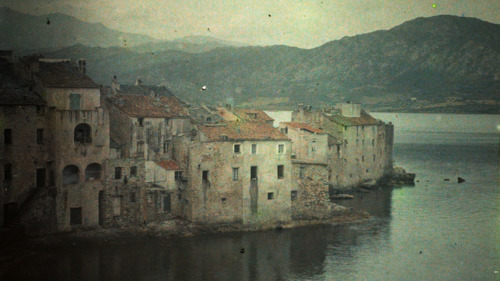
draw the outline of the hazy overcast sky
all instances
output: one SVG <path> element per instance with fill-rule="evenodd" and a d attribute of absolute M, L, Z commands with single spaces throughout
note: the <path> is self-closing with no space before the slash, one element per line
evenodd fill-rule
<path fill-rule="evenodd" d="M 426 17 L 442 14 L 475 17 L 494 23 L 500 23 L 500 0 L 393 0 L 322 0 L 290 1 L 276 0 L 272 1 L 256 0 L 145 0 L 141 1 L 123 0 L 119 1 L 107 0 L 0 0 L 0 6 L 7 6 L 22 12 L 39 15 L 56 12 L 65 13 L 90 22 L 100 22 L 109 27 L 122 31 L 145 34 L 161 39 L 172 39 L 189 35 L 207 35 L 222 39 L 242 42 L 253 45 L 268 45 L 281 44 L 309 48 L 318 46 L 329 41 L 381 29 L 388 29 L 405 21 L 418 17 Z"/>

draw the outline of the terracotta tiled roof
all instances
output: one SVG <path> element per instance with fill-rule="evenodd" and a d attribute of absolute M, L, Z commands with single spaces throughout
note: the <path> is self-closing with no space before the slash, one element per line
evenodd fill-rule
<path fill-rule="evenodd" d="M 290 127 L 308 131 L 312 133 L 323 133 L 323 130 L 313 127 L 310 125 L 305 123 L 291 122 L 281 122 L 284 124 Z"/>
<path fill-rule="evenodd" d="M 135 95 L 118 95 L 111 98 L 112 103 L 130 116 L 135 117 L 165 118 L 180 117 L 187 117 L 188 115 L 185 109 L 181 105 L 179 101 L 176 97 L 172 96 L 167 97 L 163 96 L 151 97 L 153 96 Z"/>
<path fill-rule="evenodd" d="M 225 120 L 228 121 L 235 121 L 239 120 L 239 117 L 235 115 L 230 111 L 227 109 L 223 107 L 217 109 L 218 114 Z"/>
<path fill-rule="evenodd" d="M 73 63 L 69 62 L 39 62 L 39 73 L 36 74 L 41 80 L 45 87 L 68 88 L 99 88 L 99 85 L 97 84 L 91 79 L 86 75 L 81 73 Z"/>
<path fill-rule="evenodd" d="M 227 136 L 228 140 L 290 140 L 287 136 L 283 134 L 277 129 L 265 123 L 257 122 L 248 122 L 236 121 L 234 122 L 226 122 L 226 126 L 200 126 L 200 129 L 203 134 L 208 140 L 215 141 L 222 140 L 223 135 Z"/>
<path fill-rule="evenodd" d="M 369 125 L 374 125 L 381 124 L 382 122 L 376 119 L 366 112 L 367 111 L 362 110 L 361 112 L 361 116 L 359 117 L 346 117 L 339 115 L 329 115 L 328 117 L 331 121 L 344 126 L 348 126 Z"/>
<path fill-rule="evenodd" d="M 157 164 L 166 170 L 182 170 L 181 166 L 175 161 L 173 160 L 163 160 L 155 163 L 157 163 Z"/>
<path fill-rule="evenodd" d="M 236 109 L 232 111 L 239 117 L 243 120 L 252 121 L 260 121 L 262 122 L 273 121 L 275 120 L 268 115 L 264 112 L 264 111 L 256 109 Z"/>

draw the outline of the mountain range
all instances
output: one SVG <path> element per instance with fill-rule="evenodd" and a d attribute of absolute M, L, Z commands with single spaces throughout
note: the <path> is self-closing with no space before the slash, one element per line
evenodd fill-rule
<path fill-rule="evenodd" d="M 77 42 L 66 39 L 57 43 L 32 45 L 23 39 L 34 40 L 26 30 L 18 28 L 16 36 L 2 35 L 0 48 L 22 46 L 40 50 L 48 57 L 87 59 L 88 74 L 99 83 L 109 86 L 112 75 L 117 75 L 120 82 L 130 84 L 139 76 L 145 84 L 161 84 L 169 87 L 180 97 L 190 102 L 217 103 L 234 102 L 241 106 L 257 106 L 267 108 L 290 108 L 301 102 L 316 105 L 330 105 L 340 101 L 362 102 L 370 110 L 396 111 L 500 113 L 500 25 L 473 18 L 442 15 L 426 18 L 417 18 L 390 29 L 335 40 L 313 49 L 303 49 L 286 46 L 244 46 L 240 44 L 207 37 L 191 37 L 163 42 L 141 35 L 130 35 L 107 29 L 99 24 L 87 24 L 95 29 L 82 29 L 82 33 L 89 37 L 89 41 L 81 40 L 84 36 L 74 31 L 74 37 L 81 38 Z M 118 34 L 123 38 L 127 38 L 130 45 L 125 47 L 120 40 L 113 41 Z M 55 51 L 55 45 L 62 46 L 69 45 Z M 6 11 L 0 8 L 0 14 Z M 10 41 L 14 36 L 17 41 Z M 205 85 L 207 90 L 200 90 Z"/>

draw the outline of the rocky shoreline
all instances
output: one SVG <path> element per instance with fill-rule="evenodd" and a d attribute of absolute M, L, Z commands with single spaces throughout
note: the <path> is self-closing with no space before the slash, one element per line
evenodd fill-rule
<path fill-rule="evenodd" d="M 93 246 L 105 246 L 118 245 L 138 242 L 148 239 L 159 240 L 191 237 L 206 234 L 273 230 L 280 231 L 284 229 L 314 225 L 327 224 L 338 224 L 358 222 L 368 219 L 370 216 L 367 212 L 335 205 L 334 211 L 331 217 L 326 219 L 310 219 L 292 220 L 291 222 L 280 224 L 263 224 L 247 225 L 239 223 L 235 223 L 215 225 L 204 225 L 191 223 L 181 219 L 175 219 L 159 224 L 155 223 L 131 228 L 114 228 L 106 229 L 102 228 L 90 229 L 78 229 L 71 232 L 33 237 L 29 237 L 22 233 L 20 229 L 15 230 L 5 231 L 2 234 L 2 242 L 0 245 L 3 250 L 9 248 L 13 250 L 20 248 L 67 248 Z"/>

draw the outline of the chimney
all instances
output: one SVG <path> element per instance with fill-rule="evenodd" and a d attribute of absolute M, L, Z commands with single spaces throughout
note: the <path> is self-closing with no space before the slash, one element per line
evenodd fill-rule
<path fill-rule="evenodd" d="M 111 87 L 113 91 L 113 94 L 117 94 L 117 93 L 120 89 L 120 85 L 117 79 L 117 77 L 118 76 L 114 75 L 112 81 L 112 85 Z"/>
<path fill-rule="evenodd" d="M 135 83 L 135 86 L 141 86 L 142 85 L 142 81 L 140 77 L 138 77 Z"/>
<path fill-rule="evenodd" d="M 86 74 L 86 59 L 79 59 L 78 62 L 78 66 L 80 73 L 85 74 Z"/>

